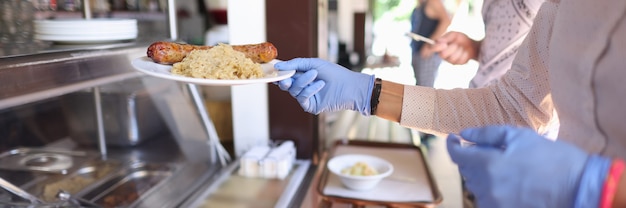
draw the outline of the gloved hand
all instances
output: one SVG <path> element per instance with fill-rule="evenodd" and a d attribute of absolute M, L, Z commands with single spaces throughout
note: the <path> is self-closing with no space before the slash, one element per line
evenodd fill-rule
<path fill-rule="evenodd" d="M 506 126 L 492 126 L 483 128 L 466 129 L 459 134 L 462 138 L 476 144 L 465 148 L 460 145 L 459 138 L 453 135 L 449 135 L 447 144 L 449 153 L 453 161 L 458 164 L 461 174 L 465 179 L 466 186 L 476 197 L 477 206 L 482 208 L 499 207 L 546 207 L 550 208 L 559 207 L 598 207 L 604 181 L 611 163 L 610 159 L 597 156 L 592 156 L 573 145 L 564 142 L 548 140 L 531 130 Z"/>
<path fill-rule="evenodd" d="M 297 100 L 305 111 L 314 114 L 318 114 L 322 112 L 332 112 L 342 110 L 352 110 L 357 111 L 366 116 L 370 116 L 370 102 L 375 76 L 351 71 L 339 65 L 317 58 L 296 58 L 291 60 L 277 63 L 273 66 L 278 70 L 297 70 L 296 74 L 290 78 L 276 82 L 280 89 L 287 91 Z"/>

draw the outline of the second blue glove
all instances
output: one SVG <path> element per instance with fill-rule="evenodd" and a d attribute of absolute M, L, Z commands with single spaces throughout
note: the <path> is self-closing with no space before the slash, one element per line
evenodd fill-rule
<path fill-rule="evenodd" d="M 610 159 L 594 155 L 590 155 L 572 144 L 559 141 L 552 141 L 547 139 L 530 129 L 507 126 L 489 126 L 482 128 L 472 128 L 459 132 L 463 138 L 476 144 L 468 147 L 462 147 L 458 138 L 452 135 L 448 137 L 448 151 L 452 160 L 458 164 L 459 169 L 465 180 L 467 188 L 475 194 L 478 207 L 544 207 L 548 208 L 559 207 L 598 207 L 601 190 L 608 169 L 611 163 Z"/>
<path fill-rule="evenodd" d="M 322 112 L 331 112 L 343 110 L 352 110 L 357 111 L 366 116 L 370 116 L 370 100 L 375 78 L 373 75 L 350 71 L 350 70 L 334 63 L 316 58 L 296 58 L 291 60 L 277 63 L 274 67 L 279 70 L 297 70 L 296 74 L 290 78 L 276 82 L 280 89 L 287 91 L 296 99 L 305 111 L 314 114 L 318 114 Z"/>

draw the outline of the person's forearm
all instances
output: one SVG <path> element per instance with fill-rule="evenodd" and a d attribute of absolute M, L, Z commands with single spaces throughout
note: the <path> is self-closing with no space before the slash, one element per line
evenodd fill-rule
<path fill-rule="evenodd" d="M 401 117 L 403 97 L 404 91 L 404 85 L 388 81 L 383 80 L 381 87 L 381 93 L 379 99 L 379 103 L 376 112 L 376 116 L 390 121 L 399 122 Z"/>
<path fill-rule="evenodd" d="M 435 0 L 434 1 L 430 1 L 428 2 L 430 3 L 426 5 L 431 7 L 431 11 L 433 11 L 438 15 L 433 18 L 436 18 L 439 22 L 437 26 L 430 37 L 430 38 L 434 40 L 440 37 L 446 32 L 448 28 L 451 23 L 451 14 L 449 14 L 442 2 L 439 0 Z"/>
<path fill-rule="evenodd" d="M 622 208 L 626 207 L 626 172 L 624 172 L 620 178 L 618 185 L 613 201 L 612 207 L 615 208 Z"/>
<path fill-rule="evenodd" d="M 451 22 L 451 19 L 447 16 L 439 20 L 440 21 L 438 25 L 433 33 L 430 37 L 431 39 L 435 40 L 443 35 L 447 30 Z"/>

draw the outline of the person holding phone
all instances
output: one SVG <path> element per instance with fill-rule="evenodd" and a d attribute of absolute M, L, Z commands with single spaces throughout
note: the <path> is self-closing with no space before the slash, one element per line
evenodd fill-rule
<path fill-rule="evenodd" d="M 451 21 L 450 15 L 444 6 L 442 0 L 418 0 L 416 6 L 410 16 L 411 24 L 411 32 L 426 37 L 433 39 L 438 38 L 444 34 Z M 416 81 L 416 85 L 431 87 L 433 87 L 437 75 L 438 69 L 442 61 L 441 57 L 433 50 L 433 46 L 425 43 L 422 41 L 411 40 L 410 44 L 412 53 L 412 65 Z"/>

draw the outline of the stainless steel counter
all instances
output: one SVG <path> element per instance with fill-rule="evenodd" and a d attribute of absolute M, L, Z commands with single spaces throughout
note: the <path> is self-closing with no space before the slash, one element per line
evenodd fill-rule
<path fill-rule="evenodd" d="M 19 181 L 18 185 L 34 195 L 49 199 L 45 192 L 54 187 L 74 187 L 68 184 L 58 185 L 65 182 L 86 182 L 74 178 L 85 174 L 82 170 L 96 163 L 120 164 L 120 169 L 116 169 L 88 184 L 81 190 L 73 190 L 73 195 L 98 204 L 114 203 L 103 200 L 107 196 L 118 196 L 124 191 L 116 186 L 128 182 L 134 183 L 130 188 L 142 194 L 135 197 L 119 199 L 114 197 L 108 197 L 112 200 L 130 200 L 124 207 L 235 207 L 239 206 L 248 207 L 275 207 L 279 208 L 300 207 L 304 196 L 304 192 L 309 188 L 310 180 L 315 169 L 308 160 L 297 160 L 288 176 L 283 180 L 276 179 L 248 178 L 237 175 L 239 165 L 238 161 L 234 161 L 225 166 L 203 162 L 196 162 L 188 155 L 201 155 L 205 152 L 190 152 L 182 153 L 183 149 L 179 147 L 181 141 L 177 141 L 168 134 L 147 141 L 135 147 L 111 147 L 106 159 L 98 158 L 79 164 L 65 175 L 35 174 L 31 175 L 30 179 L 23 180 L 17 175 L 22 172 L 14 172 L 0 171 L 0 175 L 5 176 L 13 174 L 10 178 L 15 184 L 15 178 Z M 92 146 L 80 146 L 72 140 L 68 138 L 46 145 L 44 148 L 77 152 L 85 151 L 94 153 L 96 149 Z M 147 177 L 148 182 L 155 183 L 148 189 L 142 190 L 143 182 L 135 179 L 153 174 L 159 174 L 172 170 L 161 177 Z M 138 169 L 135 164 L 146 164 L 144 169 Z M 130 169 L 142 171 L 131 172 Z M 131 197 L 135 192 L 127 194 Z"/>
<path fill-rule="evenodd" d="M 95 86 L 140 76 L 141 74 L 135 71 L 130 64 L 130 60 L 137 57 L 145 56 L 146 44 L 136 43 L 125 43 L 127 44 L 104 45 L 42 53 L 35 55 L 20 56 L 0 58 L 0 109 L 8 108 L 39 100 L 62 95 Z"/>
<path fill-rule="evenodd" d="M 195 162 L 185 157 L 178 146 L 177 142 L 170 136 L 165 135 L 158 138 L 154 138 L 136 147 L 130 148 L 126 147 L 114 148 L 109 148 L 108 161 L 117 161 L 121 162 L 123 167 L 128 167 L 134 164 L 148 164 L 169 168 L 164 170 L 173 170 L 160 180 L 156 181 L 155 185 L 149 189 L 135 201 L 125 206 L 131 207 L 177 207 L 190 196 L 196 192 L 205 182 L 223 168 L 218 164 L 210 164 L 207 162 Z M 84 198 L 98 203 L 98 195 L 111 190 L 109 184 L 104 183 L 104 189 L 96 187 L 82 191 L 75 196 Z M 63 140 L 50 146 L 60 148 L 69 148 L 71 150 L 85 150 L 85 148 L 75 146 L 71 140 Z M 130 172 L 120 171 L 121 175 L 127 177 L 135 177 L 138 175 L 126 175 Z M 104 178 L 105 181 L 114 181 L 115 177 Z M 146 170 L 143 174 L 151 174 L 150 170 Z M 197 154 L 203 154 L 199 152 Z"/>
<path fill-rule="evenodd" d="M 237 174 L 239 164 L 235 162 L 220 170 L 220 173 L 211 178 L 208 183 L 204 183 L 197 192 L 192 195 L 181 207 L 273 207 L 278 208 L 299 207 L 302 199 L 297 194 L 302 190 L 308 187 L 308 174 L 312 167 L 310 161 L 306 160 L 297 160 L 288 176 L 283 179 L 272 179 L 244 177 Z"/>
<path fill-rule="evenodd" d="M 225 180 L 244 181 L 233 173 L 237 166 L 236 161 L 223 166 L 218 163 L 212 163 L 208 154 L 205 131 L 199 130 L 198 138 L 190 138 L 187 130 L 173 130 L 183 122 L 187 126 L 199 125 L 199 119 L 177 120 L 180 115 L 172 116 L 181 110 L 164 113 L 169 114 L 169 131 L 136 146 L 124 147 L 107 146 L 106 157 L 96 160 L 120 163 L 120 170 L 106 176 L 93 185 L 78 191 L 75 195 L 94 202 L 104 199 L 101 193 L 114 192 L 113 187 L 122 187 L 125 180 L 130 181 L 139 178 L 145 178 L 153 184 L 134 201 L 126 205 L 130 207 L 175 207 L 202 206 L 202 202 L 213 199 L 215 191 L 219 191 Z M 146 49 L 150 42 L 127 42 L 121 43 L 87 46 L 51 46 L 34 54 L 5 56 L 0 59 L 0 112 L 7 112 L 42 101 L 53 100 L 68 94 L 108 84 L 147 76 L 134 70 L 130 64 L 131 60 L 145 55 Z M 308 161 L 300 161 L 294 169 L 289 179 L 284 181 L 267 181 L 259 190 L 266 195 L 257 196 L 271 204 L 283 207 L 298 207 L 302 197 L 300 193 L 308 187 L 311 170 Z M 16 175 L 10 172 L 3 172 L 0 176 L 9 178 L 23 188 L 39 193 L 51 184 L 71 178 L 80 172 L 77 168 L 65 175 L 50 176 L 45 174 Z M 80 146 L 70 138 L 64 138 L 43 146 L 78 151 L 99 152 L 97 146 Z M 185 96 L 166 98 L 170 94 L 164 93 L 155 102 L 167 102 L 164 109 L 172 109 L 173 103 L 179 108 Z M 165 86 L 171 89 L 181 87 L 175 83 L 151 79 L 143 84 Z M 163 109 L 158 110 L 163 114 Z"/>
<path fill-rule="evenodd" d="M 177 143 L 169 136 L 165 135 L 158 138 L 154 138 L 137 147 L 129 148 L 125 147 L 111 148 L 107 158 L 92 157 L 88 160 L 75 160 L 65 174 L 40 171 L 0 170 L 0 176 L 41 200 L 44 205 L 58 204 L 59 200 L 55 196 L 58 190 L 62 189 L 76 197 L 101 205 L 109 206 L 138 207 L 177 207 L 203 185 L 222 168 L 219 164 L 210 164 L 206 162 L 194 162 L 185 157 L 178 147 Z M 45 149 L 78 153 L 82 152 L 91 153 L 98 152 L 92 147 L 78 146 L 70 139 L 63 139 L 37 149 Z M 1 192 L 0 206 L 11 204 L 18 206 L 26 206 L 28 202 L 17 200 L 7 200 L 7 193 Z"/>

